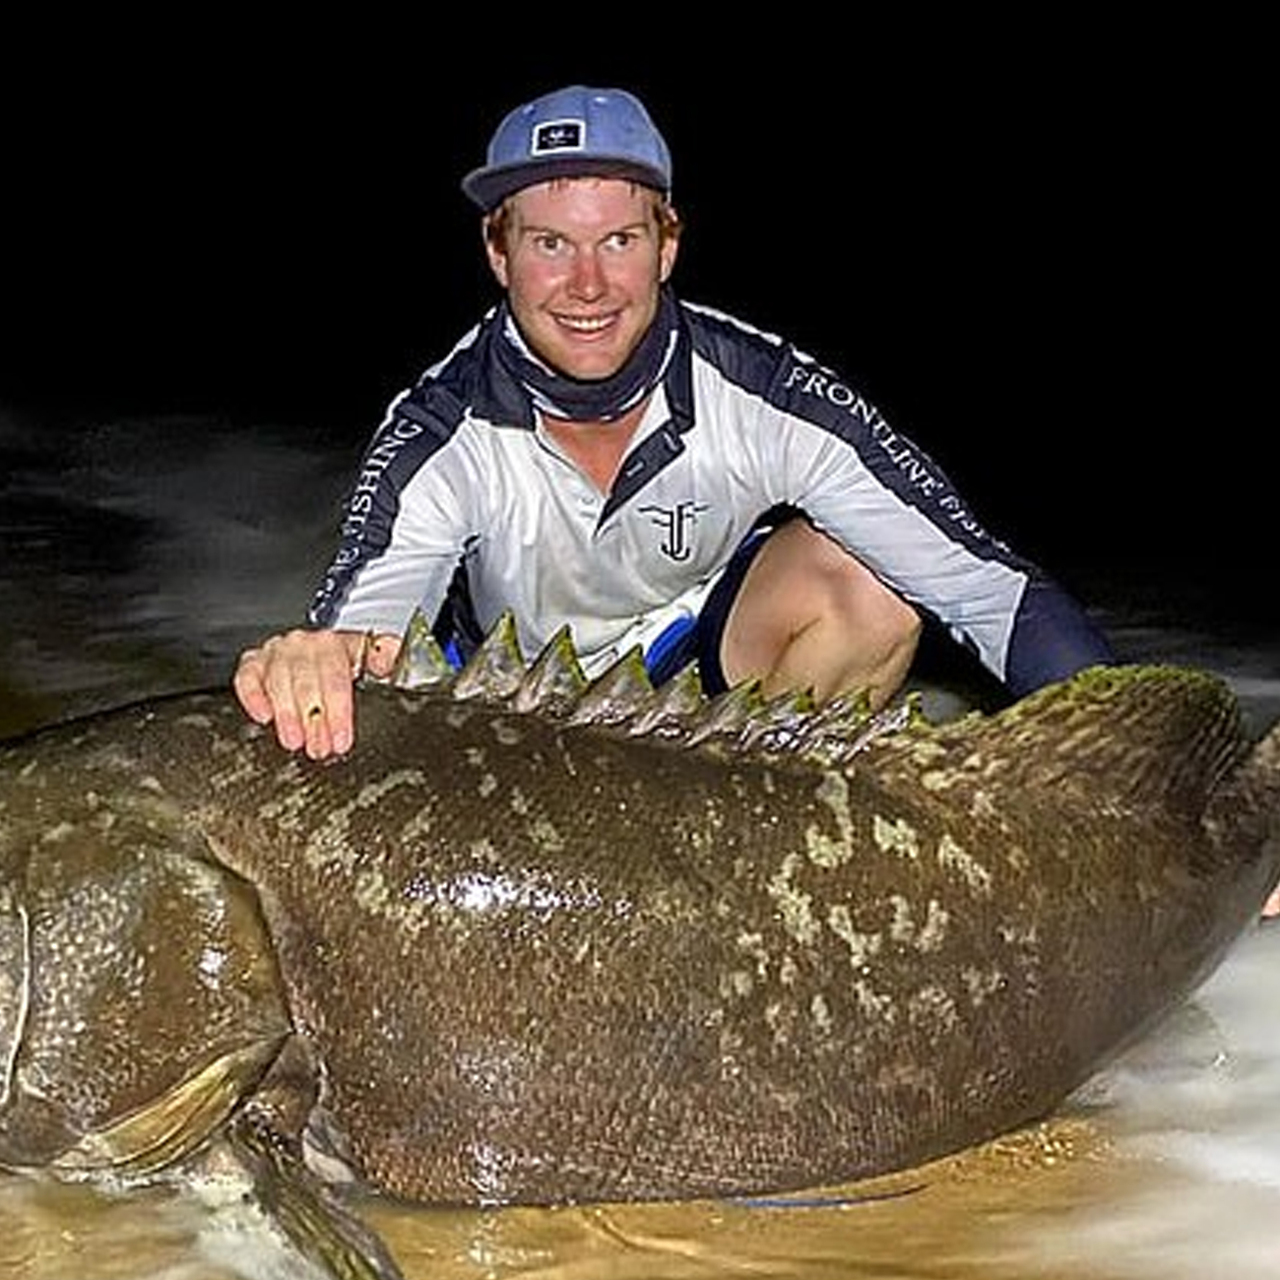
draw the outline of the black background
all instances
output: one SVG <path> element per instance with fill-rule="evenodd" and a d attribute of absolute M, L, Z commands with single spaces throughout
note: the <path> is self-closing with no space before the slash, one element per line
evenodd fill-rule
<path fill-rule="evenodd" d="M 1268 152 L 1256 143 L 1262 84 L 1250 65 L 1261 35 L 1225 25 L 1126 30 L 1067 21 L 930 24 L 888 33 L 856 16 L 837 29 L 769 11 L 685 33 L 672 15 L 584 13 L 496 15 L 466 31 L 422 17 L 403 25 L 217 29 L 64 30 L 9 45 L 5 339 L 0 404 L 59 430 L 77 430 L 91 415 L 193 413 L 288 423 L 358 449 L 389 397 L 445 352 L 496 295 L 482 263 L 476 218 L 457 186 L 510 106 L 564 82 L 624 85 L 644 97 L 675 153 L 675 198 L 687 225 L 676 281 L 679 292 L 790 338 L 843 373 L 951 473 L 989 526 L 1072 582 L 1108 569 L 1116 580 L 1187 590 L 1242 619 L 1270 621 L 1275 593 L 1267 583 L 1273 415 L 1250 394 L 1270 325 L 1261 193 Z"/>

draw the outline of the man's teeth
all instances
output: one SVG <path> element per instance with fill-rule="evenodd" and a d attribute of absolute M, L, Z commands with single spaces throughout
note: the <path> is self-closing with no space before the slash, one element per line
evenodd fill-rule
<path fill-rule="evenodd" d="M 567 327 L 584 332 L 599 331 L 613 322 L 610 317 L 579 317 L 561 316 L 559 322 Z"/>

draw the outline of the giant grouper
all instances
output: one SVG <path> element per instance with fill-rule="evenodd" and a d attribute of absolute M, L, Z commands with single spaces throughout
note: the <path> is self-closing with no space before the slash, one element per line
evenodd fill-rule
<path fill-rule="evenodd" d="M 363 1188 L 424 1203 L 495 1204 L 733 1196 L 846 1182 L 924 1163 L 1047 1115 L 1119 1048 L 1206 978 L 1280 876 L 1280 728 L 1251 745 L 1230 689 L 1197 670 L 1138 666 L 1093 669 L 996 712 L 934 725 L 901 707 L 875 716 L 843 699 L 821 708 L 740 689 L 708 702 L 682 680 L 653 692 L 633 656 L 588 685 L 564 636 L 527 668 L 506 625 L 457 676 L 415 642 L 416 688 L 363 687 L 356 750 L 323 764 L 287 754 L 222 691 L 171 696 L 45 730 L 0 747 L 0 1166 L 72 1177 L 154 1176 L 228 1134 L 288 1229 L 336 1274 L 395 1275 L 395 1263 L 376 1241 L 341 1223 L 342 1199 L 327 1187 L 336 1171 Z"/>

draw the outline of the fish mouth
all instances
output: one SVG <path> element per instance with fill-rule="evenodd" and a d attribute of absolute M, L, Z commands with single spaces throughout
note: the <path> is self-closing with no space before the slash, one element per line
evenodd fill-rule
<path fill-rule="evenodd" d="M 0 885 L 0 1111 L 10 1102 L 18 1056 L 23 1040 L 30 1003 L 30 926 L 27 912 L 15 896 L 11 887 Z"/>

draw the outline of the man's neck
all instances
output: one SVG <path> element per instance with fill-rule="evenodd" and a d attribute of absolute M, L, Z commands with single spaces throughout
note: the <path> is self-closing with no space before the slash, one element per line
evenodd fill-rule
<path fill-rule="evenodd" d="M 647 399 L 615 420 L 588 422 L 572 421 L 541 415 L 541 425 L 546 435 L 593 483 L 602 494 L 608 494 L 649 404 Z"/>

